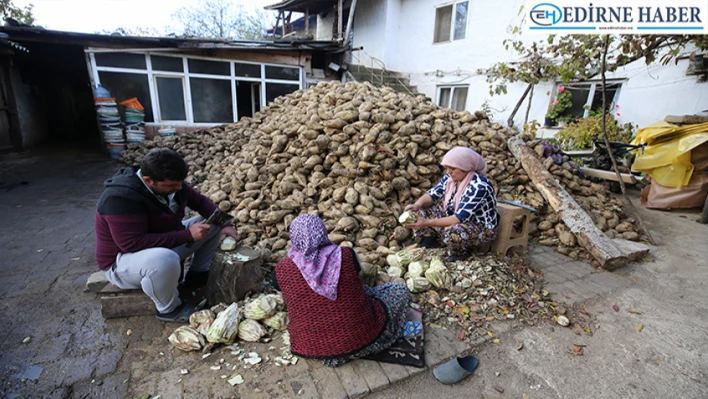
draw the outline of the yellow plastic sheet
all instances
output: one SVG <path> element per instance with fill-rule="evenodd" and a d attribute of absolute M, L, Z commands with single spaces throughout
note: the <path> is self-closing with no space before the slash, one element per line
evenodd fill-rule
<path fill-rule="evenodd" d="M 644 150 L 638 150 L 634 152 L 636 156 L 632 169 L 649 175 L 661 185 L 671 187 L 682 187 L 687 185 L 695 168 L 691 162 L 691 150 L 708 141 L 708 123 L 679 126 L 663 121 L 661 121 L 639 130 L 632 144 L 647 144 Z"/>

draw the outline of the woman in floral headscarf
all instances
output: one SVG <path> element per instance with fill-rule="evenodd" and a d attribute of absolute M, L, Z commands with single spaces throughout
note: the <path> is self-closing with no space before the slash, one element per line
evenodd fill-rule
<path fill-rule="evenodd" d="M 413 204 L 406 206 L 405 210 L 417 211 L 420 215 L 416 222 L 405 226 L 415 229 L 415 235 L 422 238 L 420 246 L 433 248 L 441 246 L 440 239 L 447 247 L 451 262 L 467 258 L 472 251 L 490 244 L 496 237 L 498 218 L 494 188 L 486 177 L 487 168 L 485 160 L 477 153 L 469 148 L 455 147 L 446 153 L 441 163 L 446 169 L 446 173 L 437 184 Z"/>
<path fill-rule="evenodd" d="M 383 351 L 401 337 L 406 323 L 406 310 L 410 301 L 410 294 L 403 284 L 389 283 L 373 288 L 363 285 L 359 277 L 360 267 L 356 253 L 350 248 L 338 246 L 329 241 L 324 223 L 316 215 L 304 214 L 294 219 L 290 227 L 290 237 L 292 244 L 287 257 L 282 259 L 275 268 L 274 276 L 288 309 L 291 352 L 302 357 L 320 359 L 328 366 L 337 366 L 347 361 Z"/>

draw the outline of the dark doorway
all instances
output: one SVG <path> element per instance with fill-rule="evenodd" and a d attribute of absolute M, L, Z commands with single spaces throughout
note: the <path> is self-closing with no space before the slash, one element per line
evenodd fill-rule
<path fill-rule="evenodd" d="M 23 148 L 41 145 L 67 144 L 77 147 L 101 147 L 101 141 L 84 50 L 82 46 L 74 45 L 27 42 L 21 44 L 30 51 L 26 53 L 19 52 L 13 57 L 12 82 L 19 114 Z"/>
<path fill-rule="evenodd" d="M 245 116 L 252 117 L 255 113 L 260 111 L 261 94 L 260 83 L 256 82 L 238 81 L 236 83 L 237 104 L 238 118 L 239 119 Z"/>

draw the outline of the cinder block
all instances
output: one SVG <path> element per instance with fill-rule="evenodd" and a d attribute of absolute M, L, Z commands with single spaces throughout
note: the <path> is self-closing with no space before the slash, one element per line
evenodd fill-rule
<path fill-rule="evenodd" d="M 349 398 L 352 399 L 362 397 L 370 392 L 369 388 L 364 378 L 356 372 L 352 363 L 348 363 L 336 368 L 334 368 Z"/>
<path fill-rule="evenodd" d="M 354 362 L 354 363 L 360 374 L 364 377 L 371 392 L 373 392 L 389 384 L 389 379 L 378 364 L 376 361 L 362 359 Z"/>
<path fill-rule="evenodd" d="M 320 396 L 327 399 L 345 399 L 349 396 L 340 382 L 336 372 L 333 368 L 324 367 L 314 370 L 312 373 L 315 385 Z"/>
<path fill-rule="evenodd" d="M 398 364 L 393 364 L 389 363 L 379 362 L 379 365 L 384 372 L 388 378 L 390 383 L 392 384 L 409 377 L 409 373 L 405 367 Z"/>

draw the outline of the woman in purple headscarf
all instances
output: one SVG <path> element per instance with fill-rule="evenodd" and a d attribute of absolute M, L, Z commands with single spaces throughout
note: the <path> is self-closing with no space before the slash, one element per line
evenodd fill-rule
<path fill-rule="evenodd" d="M 405 226 L 415 229 L 415 235 L 422 238 L 420 246 L 432 248 L 440 247 L 442 242 L 448 247 L 449 261 L 455 261 L 465 259 L 475 250 L 490 244 L 496 237 L 498 218 L 496 207 L 496 195 L 493 186 L 486 177 L 487 168 L 485 160 L 473 150 L 463 147 L 455 147 L 446 153 L 441 163 L 447 172 L 438 183 L 413 204 L 406 206 L 405 210 L 418 211 L 419 217 L 416 222 Z"/>
<path fill-rule="evenodd" d="M 358 274 L 361 270 L 356 253 L 351 248 L 338 246 L 329 241 L 324 223 L 316 215 L 304 214 L 294 219 L 290 227 L 290 238 L 293 244 L 286 257 L 280 261 L 274 271 L 275 282 L 281 291 L 288 309 L 291 352 L 299 356 L 323 360 L 325 365 L 334 366 L 385 350 L 401 337 L 406 323 L 406 310 L 410 301 L 410 294 L 403 284 L 389 283 L 373 288 L 363 285 Z"/>

